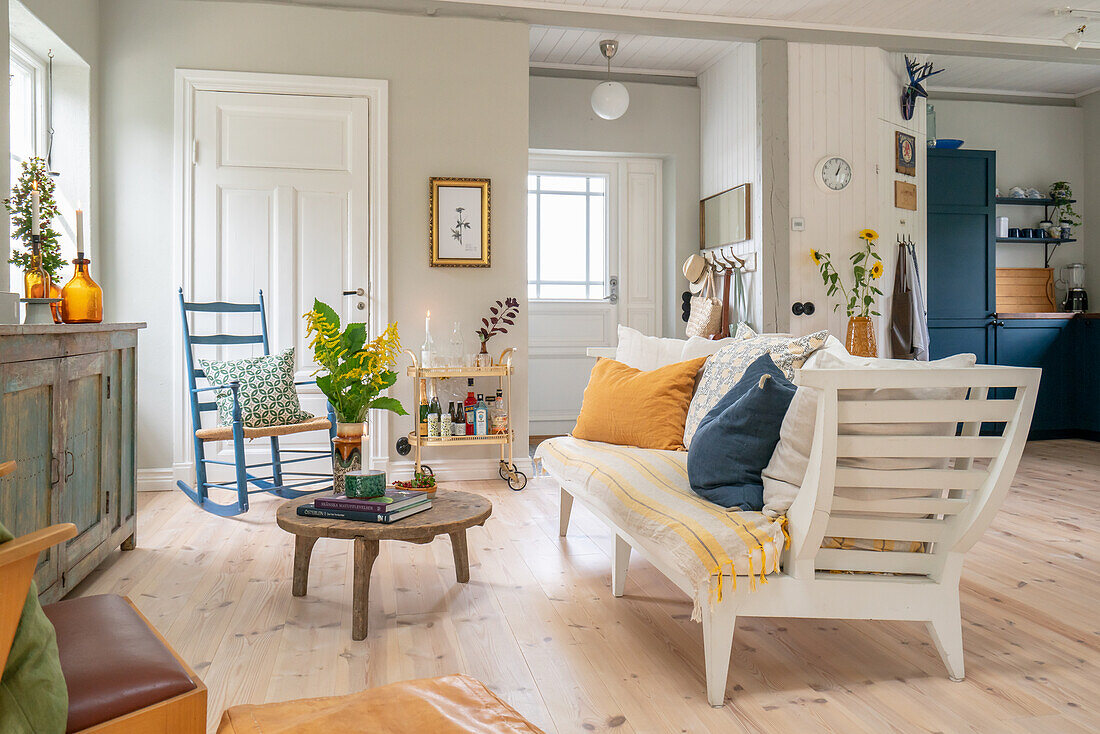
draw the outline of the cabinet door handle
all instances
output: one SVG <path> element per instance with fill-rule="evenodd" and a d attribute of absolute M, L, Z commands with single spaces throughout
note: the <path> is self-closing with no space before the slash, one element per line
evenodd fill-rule
<path fill-rule="evenodd" d="M 60 462 L 56 456 L 51 456 L 51 479 L 50 483 L 52 487 L 59 483 L 61 477 L 60 470 Z"/>
<path fill-rule="evenodd" d="M 68 468 L 65 477 L 67 479 L 71 478 L 75 472 L 75 458 L 74 454 L 70 451 L 66 449 L 66 466 L 72 468 Z"/>

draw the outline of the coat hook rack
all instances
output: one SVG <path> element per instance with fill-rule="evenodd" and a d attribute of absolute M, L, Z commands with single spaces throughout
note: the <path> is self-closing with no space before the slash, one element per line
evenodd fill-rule
<path fill-rule="evenodd" d="M 739 270 L 743 272 L 755 272 L 755 253 L 749 253 L 744 259 L 732 253 L 728 253 L 719 249 L 703 253 L 704 258 L 717 275 L 723 274 L 735 270 Z"/>

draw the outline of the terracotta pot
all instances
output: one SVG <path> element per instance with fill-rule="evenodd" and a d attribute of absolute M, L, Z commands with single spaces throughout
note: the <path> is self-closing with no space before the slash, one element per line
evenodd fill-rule
<path fill-rule="evenodd" d="M 849 318 L 845 346 L 846 350 L 854 356 L 869 357 L 878 357 L 874 323 L 870 317 L 858 317 L 854 316 Z"/>

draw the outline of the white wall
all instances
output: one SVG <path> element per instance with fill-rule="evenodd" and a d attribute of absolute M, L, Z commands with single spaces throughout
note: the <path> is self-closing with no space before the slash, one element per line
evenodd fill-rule
<path fill-rule="evenodd" d="M 1094 93 L 1079 100 L 1078 105 L 1084 112 L 1083 131 L 1088 131 L 1083 136 L 1083 153 L 1084 171 L 1086 186 L 1083 196 L 1076 197 L 1084 204 L 1079 212 L 1086 223 L 1100 219 L 1100 136 L 1096 135 L 1100 128 L 1100 93 Z M 1100 238 L 1094 241 L 1084 237 L 1082 261 L 1086 263 L 1087 291 L 1093 294 L 1093 299 L 1100 299 Z M 1090 306 L 1093 311 L 1099 310 L 1097 301 Z"/>
<path fill-rule="evenodd" d="M 813 301 L 817 310 L 813 316 L 791 317 L 791 331 L 797 334 L 824 327 L 843 340 L 847 321 L 844 306 L 832 311 L 839 298 L 827 299 L 821 277 L 808 252 L 812 247 L 831 253 L 842 279 L 851 287 L 851 271 L 848 258 L 861 244 L 856 235 L 865 227 L 880 232 L 879 251 L 887 271 L 877 283 L 885 295 L 878 304 L 882 317 L 877 319 L 880 356 L 889 356 L 885 337 L 889 320 L 890 296 L 898 253 L 896 235 L 909 233 L 916 242 L 922 273 L 924 256 L 926 147 L 924 102 L 920 102 L 911 121 L 902 120 L 899 98 L 906 76 L 903 58 L 876 48 L 794 43 L 788 45 L 790 216 L 805 218 L 805 231 L 791 232 L 790 301 Z M 815 167 L 822 158 L 832 154 L 843 156 L 853 167 L 853 181 L 842 192 L 826 192 L 814 182 Z M 915 178 L 895 173 L 894 146 L 897 129 L 916 136 L 917 174 Z M 918 211 L 910 211 L 894 208 L 894 180 L 905 180 L 917 184 Z"/>
<path fill-rule="evenodd" d="M 602 120 L 591 111 L 590 94 L 598 82 L 592 80 L 530 76 L 530 148 L 569 151 L 591 151 L 662 158 L 663 175 L 664 255 L 661 264 L 664 306 L 661 321 L 664 335 L 683 335 L 685 325 L 681 320 L 681 293 L 686 287 L 679 266 L 689 254 L 698 250 L 699 232 L 698 212 L 700 151 L 699 140 L 699 89 L 694 87 L 632 82 L 626 83 L 631 99 L 627 114 L 615 121 Z"/>
<path fill-rule="evenodd" d="M 769 265 L 762 260 L 762 218 L 763 208 L 759 127 L 757 113 L 756 45 L 748 43 L 736 44 L 732 50 L 698 77 L 701 94 L 701 112 L 700 195 L 704 198 L 745 183 L 750 183 L 751 203 L 750 238 L 729 248 L 735 254 L 741 256 L 755 252 L 758 272 L 746 274 L 745 281 L 749 293 L 750 323 L 759 328 L 762 321 L 763 295 L 761 286 L 762 276 Z"/>
<path fill-rule="evenodd" d="M 175 0 L 104 0 L 101 4 L 101 136 L 102 268 L 108 320 L 146 320 L 150 327 L 140 335 L 137 420 L 139 468 L 165 468 L 171 463 L 172 369 L 172 324 L 179 316 L 173 300 L 177 285 L 171 272 L 173 71 L 175 67 L 389 79 L 389 314 L 399 323 L 404 343 L 415 350 L 422 341 L 422 314 L 429 307 L 436 316 L 436 340 L 447 340 L 441 325 L 460 319 L 472 345 L 474 325 L 493 299 L 516 296 L 522 305 L 521 318 L 509 335 L 495 339 L 492 347 L 518 346 L 520 370 L 514 382 L 513 422 L 521 448 L 527 440 L 525 253 L 525 184 L 528 150 L 528 29 L 523 24 L 255 4 L 187 2 Z M 430 175 L 492 178 L 492 269 L 429 268 L 427 260 L 427 186 Z M 412 408 L 412 382 L 403 376 L 392 392 Z M 393 439 L 412 426 L 409 419 L 391 419 L 391 456 Z M 457 459 L 465 454 L 440 452 L 441 460 Z"/>
<path fill-rule="evenodd" d="M 966 148 L 996 150 L 996 185 L 1006 197 L 1013 186 L 1034 187 L 1045 195 L 1052 181 L 1069 181 L 1079 202 L 1075 207 L 1083 219 L 1086 193 L 1085 160 L 1083 154 L 1085 142 L 1085 110 L 1081 108 L 951 100 L 932 101 L 936 109 L 937 137 L 964 139 Z M 1003 244 L 997 245 L 997 265 L 1001 267 L 1043 267 L 1043 245 Z M 1084 262 L 1085 226 L 1075 231 L 1078 242 L 1060 246 L 1050 260 L 1057 278 L 1059 265 L 1071 262 Z M 997 216 L 1009 216 L 1009 227 L 1035 227 L 1043 216 L 1043 208 L 999 206 Z"/>

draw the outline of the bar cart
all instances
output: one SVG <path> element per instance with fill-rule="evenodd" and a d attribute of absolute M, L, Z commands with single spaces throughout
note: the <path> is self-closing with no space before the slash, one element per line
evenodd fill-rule
<path fill-rule="evenodd" d="M 496 364 L 487 367 L 465 366 L 425 368 L 419 364 L 418 356 L 409 350 L 402 350 L 411 358 L 412 364 L 407 370 L 407 374 L 414 379 L 414 407 L 421 403 L 420 385 L 422 380 L 446 378 L 468 378 L 497 377 L 499 387 L 503 391 L 509 422 L 507 433 L 476 436 L 428 437 L 420 435 L 416 427 L 398 441 L 398 451 L 403 455 L 412 452 L 414 457 L 414 470 L 416 474 L 434 474 L 431 467 L 422 463 L 422 448 L 427 447 L 467 447 L 477 445 L 500 445 L 499 475 L 513 491 L 523 490 L 527 483 L 528 477 L 515 467 L 513 448 L 515 433 L 511 425 L 511 379 L 514 369 L 512 363 L 514 348 L 509 348 L 502 352 Z"/>

